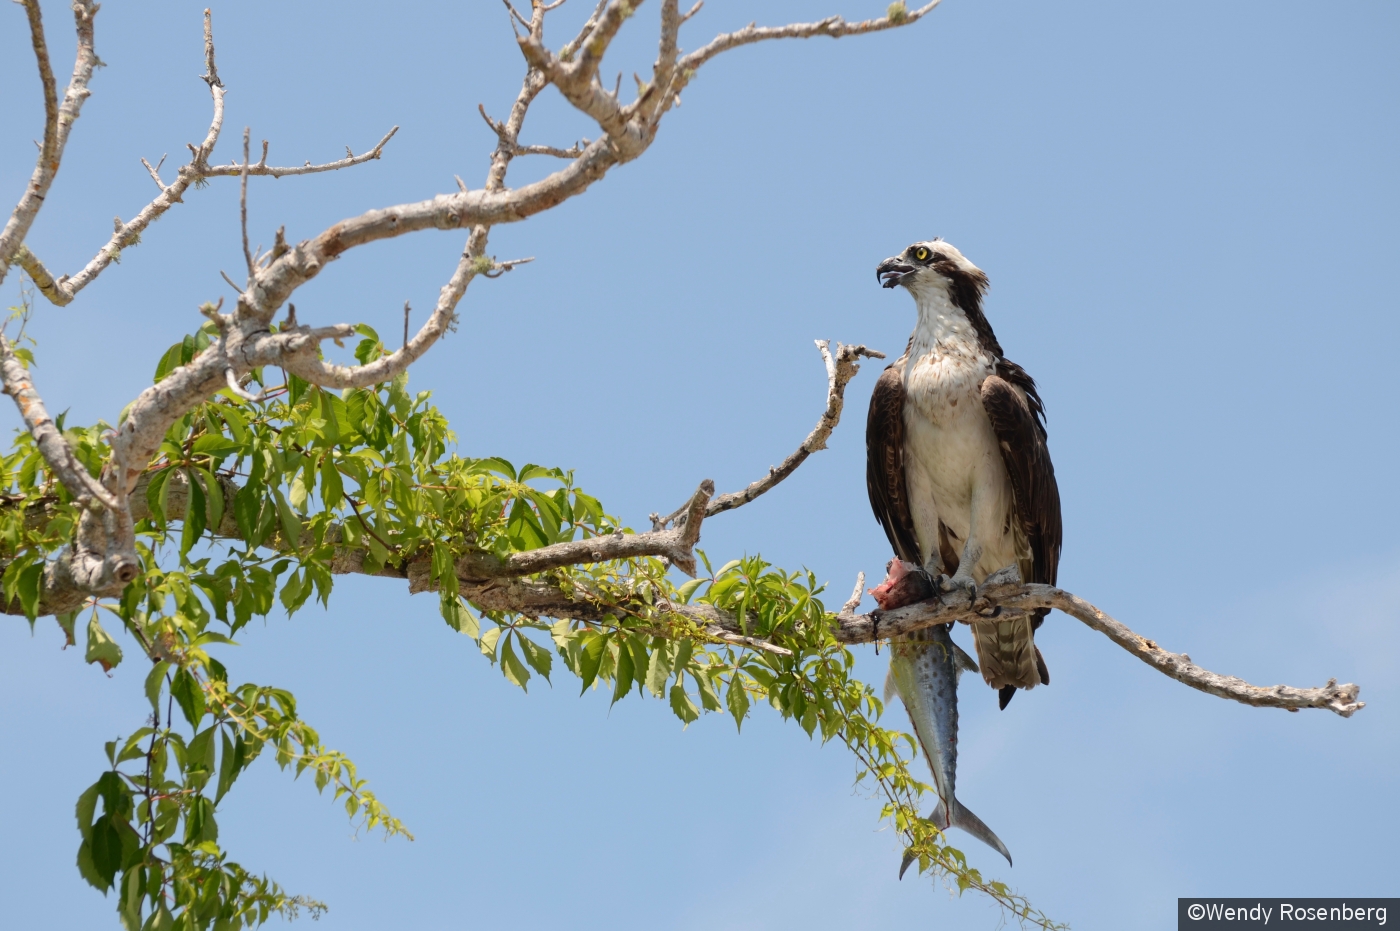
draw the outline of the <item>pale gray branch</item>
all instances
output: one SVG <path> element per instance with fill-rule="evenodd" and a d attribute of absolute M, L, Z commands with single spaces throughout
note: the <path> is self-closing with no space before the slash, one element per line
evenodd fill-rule
<path fill-rule="evenodd" d="M 844 404 L 844 389 L 860 368 L 857 360 L 862 357 L 882 359 L 884 354 L 861 345 L 845 345 L 838 342 L 835 356 L 830 353 L 830 340 L 816 340 L 827 370 L 828 380 L 827 405 L 817 424 L 798 448 L 777 467 L 769 469 L 768 474 L 737 492 L 725 493 L 709 503 L 706 514 L 710 516 L 742 506 L 762 495 L 789 476 L 814 452 L 826 448 L 826 441 L 839 422 Z M 650 515 L 655 528 L 665 527 L 679 516 L 679 511 L 662 518 L 656 514 Z"/>
<path fill-rule="evenodd" d="M 31 41 L 39 69 L 45 103 L 45 128 L 39 156 L 28 186 L 0 234 L 0 283 L 5 279 L 9 267 L 23 243 L 47 195 L 59 168 L 70 132 L 90 91 L 87 86 L 97 61 L 93 43 L 93 19 L 99 6 L 89 0 L 75 0 L 72 4 L 77 32 L 77 53 L 71 80 L 59 105 L 42 24 L 39 0 L 23 0 L 31 32 Z"/>
<path fill-rule="evenodd" d="M 834 636 L 843 643 L 865 643 L 903 635 L 940 623 L 988 624 L 1043 608 L 1055 608 L 1083 622 L 1158 671 L 1203 692 L 1257 707 L 1275 707 L 1296 711 L 1303 708 L 1323 708 L 1347 718 L 1366 704 L 1357 700 L 1360 688 L 1353 684 L 1337 685 L 1335 678 L 1322 688 L 1298 688 L 1284 685 L 1256 686 L 1236 677 L 1217 674 L 1193 664 L 1187 655 L 1169 652 L 1078 596 L 1048 584 L 1023 584 L 1015 567 L 1007 567 L 987 579 L 976 594 L 991 601 L 999 613 L 989 616 L 975 610 L 967 592 L 958 592 L 888 611 L 876 611 L 863 615 L 838 617 Z"/>
<path fill-rule="evenodd" d="M 191 159 L 177 170 L 176 177 L 169 186 L 163 185 L 156 169 L 146 164 L 148 171 L 161 188 L 160 194 L 128 222 L 117 224 L 112 236 L 87 265 L 75 275 L 54 278 L 34 254 L 22 246 L 14 259 L 34 280 L 37 288 L 49 301 L 59 306 L 69 304 L 79 292 L 99 276 L 127 248 L 137 243 L 147 227 L 181 200 L 190 187 L 210 178 L 268 176 L 276 178 L 338 170 L 380 158 L 384 147 L 397 131 L 396 125 L 368 152 L 324 164 L 295 167 L 268 166 L 266 144 L 259 163 L 247 165 L 246 174 L 243 161 L 216 167 L 208 162 L 220 136 L 224 117 L 225 90 L 215 66 L 211 16 L 206 9 L 204 20 L 206 74 L 200 77 L 209 85 L 213 107 L 211 123 L 204 139 L 198 146 L 190 145 Z M 240 191 L 240 203 L 246 203 L 246 192 Z M 0 263 L 0 280 L 5 269 Z"/>
<path fill-rule="evenodd" d="M 937 7 L 942 0 L 933 0 L 917 10 L 849 24 L 840 16 L 832 16 L 816 22 L 791 24 L 771 27 L 760 27 L 752 23 L 742 29 L 720 35 L 704 46 L 680 58 L 679 67 L 682 71 L 693 71 L 717 55 L 734 48 L 767 40 L 824 36 L 834 38 L 871 33 L 906 26 L 916 22 Z"/>
<path fill-rule="evenodd" d="M 247 171 L 248 177 L 261 177 L 266 176 L 277 178 L 328 172 L 356 166 L 381 158 L 384 148 L 400 127 L 394 126 L 367 152 L 326 163 L 314 164 L 309 161 L 300 166 L 270 166 L 266 164 L 267 151 L 265 142 L 260 162 L 249 164 Z M 223 165 L 210 165 L 205 167 L 203 177 L 207 178 L 240 176 L 243 171 L 242 163 Z"/>

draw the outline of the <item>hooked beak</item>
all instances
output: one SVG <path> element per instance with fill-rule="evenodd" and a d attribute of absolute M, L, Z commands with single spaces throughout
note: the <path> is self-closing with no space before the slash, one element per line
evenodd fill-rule
<path fill-rule="evenodd" d="M 902 261 L 897 256 L 883 260 L 877 267 L 877 279 L 883 288 L 892 288 L 902 283 L 904 279 L 915 271 L 915 267 Z"/>

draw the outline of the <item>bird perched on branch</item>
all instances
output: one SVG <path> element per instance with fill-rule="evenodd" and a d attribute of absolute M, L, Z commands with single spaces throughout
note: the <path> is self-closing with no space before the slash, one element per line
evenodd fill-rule
<path fill-rule="evenodd" d="M 1021 367 L 1007 360 L 981 308 L 988 277 L 950 244 L 936 239 L 917 243 L 879 264 L 876 277 L 884 288 L 904 287 L 915 298 L 918 320 L 904 355 L 887 367 L 874 388 L 867 424 L 867 486 L 872 507 L 899 559 L 923 567 L 939 592 L 966 590 L 976 602 L 976 588 L 995 570 L 1015 564 L 1025 581 L 1055 584 L 1062 537 L 1059 495 L 1047 446 L 1043 407 L 1032 378 Z M 974 640 L 983 679 L 998 691 L 1003 710 L 1017 689 L 1049 683 L 1049 672 L 1032 638 L 1048 610 L 974 627 Z"/>

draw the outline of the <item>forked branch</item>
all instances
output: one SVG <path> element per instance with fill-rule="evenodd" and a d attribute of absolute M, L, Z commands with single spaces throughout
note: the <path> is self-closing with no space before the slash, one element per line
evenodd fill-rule
<path fill-rule="evenodd" d="M 90 92 L 87 86 L 97 61 L 93 45 L 93 19 L 99 6 L 89 0 L 75 0 L 72 5 L 76 23 L 77 51 L 72 78 L 59 105 L 42 22 L 39 0 L 22 0 L 28 19 L 33 47 L 40 75 L 45 105 L 45 126 L 39 156 L 28 186 L 0 234 L 0 283 L 5 279 L 10 265 L 20 250 L 57 174 L 72 126 Z"/>

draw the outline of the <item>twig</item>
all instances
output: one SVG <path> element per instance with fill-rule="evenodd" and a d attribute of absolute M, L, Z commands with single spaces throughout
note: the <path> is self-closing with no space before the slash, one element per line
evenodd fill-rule
<path fill-rule="evenodd" d="M 851 597 L 845 602 L 839 615 L 844 617 L 853 615 L 864 596 L 865 574 L 862 570 L 858 574 Z"/>
<path fill-rule="evenodd" d="M 226 384 L 229 390 L 239 397 L 249 402 L 255 403 L 263 401 L 266 394 L 261 390 L 255 393 L 249 392 L 241 386 L 233 368 L 229 367 L 225 369 Z"/>
<path fill-rule="evenodd" d="M 215 60 L 215 48 L 212 33 L 211 9 L 205 8 L 204 13 L 204 46 L 206 65 L 206 73 L 200 77 L 211 87 L 223 87 L 217 71 Z"/>
<path fill-rule="evenodd" d="M 884 354 L 861 345 L 848 346 L 838 343 L 835 357 L 830 353 L 830 340 L 815 340 L 825 362 L 828 378 L 827 406 L 817 424 L 800 446 L 777 467 L 770 469 L 767 475 L 738 492 L 727 493 L 714 499 L 708 506 L 707 517 L 745 505 L 768 491 L 794 472 L 813 452 L 826 448 L 826 441 L 839 422 L 844 404 L 844 389 L 859 370 L 858 358 L 864 357 L 880 359 Z M 653 526 L 658 527 L 667 525 L 678 517 L 679 511 L 664 518 L 652 514 Z"/>
<path fill-rule="evenodd" d="M 243 163 L 240 178 L 240 218 L 242 245 L 249 281 L 253 279 L 255 272 L 255 267 L 252 254 L 249 247 L 247 224 L 247 197 L 249 162 L 250 128 L 245 126 L 243 137 Z"/>
<path fill-rule="evenodd" d="M 161 191 L 165 191 L 165 185 L 159 174 L 159 170 L 168 154 L 164 153 L 156 166 L 152 166 L 144 157 L 141 160 L 142 164 L 147 168 L 148 172 Z"/>
<path fill-rule="evenodd" d="M 265 141 L 261 161 L 248 166 L 248 175 L 254 177 L 270 176 L 274 178 L 321 173 L 355 166 L 380 158 L 385 147 L 400 128 L 396 125 L 369 151 L 327 163 L 313 164 L 308 161 L 300 166 L 270 166 L 266 164 L 267 150 Z M 202 174 L 203 178 L 240 176 L 244 166 L 236 164 L 207 166 Z"/>

